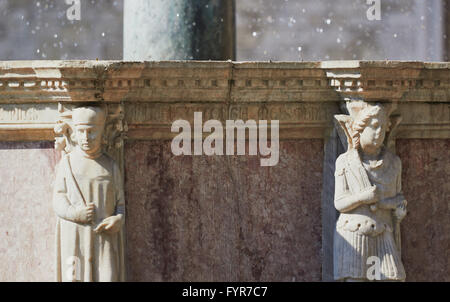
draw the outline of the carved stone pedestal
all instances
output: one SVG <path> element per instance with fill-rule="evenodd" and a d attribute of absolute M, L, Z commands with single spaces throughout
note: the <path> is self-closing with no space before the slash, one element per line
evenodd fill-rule
<path fill-rule="evenodd" d="M 408 281 L 450 281 L 445 255 L 450 239 L 449 208 L 447 202 L 450 190 L 448 182 L 450 123 L 450 76 L 448 63 L 395 62 L 361 62 L 357 61 L 277 63 L 194 62 L 39 61 L 0 62 L 0 232 L 0 281 L 52 281 L 57 270 L 55 259 L 56 216 L 52 206 L 52 193 L 56 183 L 56 166 L 62 155 L 54 149 L 55 137 L 58 147 L 64 139 L 64 130 L 55 135 L 54 127 L 69 119 L 74 107 L 98 104 L 106 107 L 110 123 L 104 127 L 108 135 L 105 151 L 117 164 L 124 176 L 126 260 L 128 281 L 316 281 L 333 279 L 333 239 L 338 213 L 335 208 L 335 162 L 338 156 L 347 150 L 345 134 L 335 127 L 334 115 L 347 114 L 346 101 L 362 100 L 371 104 L 397 103 L 394 114 L 403 117 L 396 130 L 394 147 L 402 165 L 401 180 L 403 194 L 408 203 L 408 213 L 401 223 L 401 258 Z M 278 164 L 272 167 L 260 167 L 260 155 L 228 156 L 174 156 L 170 147 L 174 134 L 170 129 L 174 120 L 183 119 L 193 124 L 194 112 L 201 112 L 204 121 L 214 119 L 224 124 L 226 120 L 279 120 L 280 151 Z M 361 158 L 362 165 L 369 163 L 375 159 Z"/>

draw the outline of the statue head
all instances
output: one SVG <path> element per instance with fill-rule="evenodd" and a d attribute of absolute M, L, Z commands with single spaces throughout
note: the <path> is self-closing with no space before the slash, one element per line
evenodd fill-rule
<path fill-rule="evenodd" d="M 339 126 L 338 131 L 342 130 L 347 140 L 347 146 L 348 150 L 353 149 L 355 150 L 360 149 L 365 153 L 370 154 L 376 154 L 384 144 L 388 149 L 392 147 L 392 141 L 395 131 L 401 120 L 401 115 L 390 115 L 396 108 L 396 103 L 370 103 L 358 100 L 354 100 L 346 103 L 346 105 L 349 115 L 341 114 L 334 116 Z M 344 145 L 344 140 L 342 140 Z"/>
<path fill-rule="evenodd" d="M 383 145 L 389 125 L 389 121 L 387 113 L 383 106 L 379 104 L 374 105 L 369 105 L 358 112 L 351 126 L 354 148 L 360 148 L 364 153 L 371 154 L 375 154 L 380 150 Z"/>
<path fill-rule="evenodd" d="M 106 112 L 101 106 L 82 106 L 74 109 L 72 115 L 72 120 L 74 128 L 74 137 L 79 149 L 88 155 L 94 155 L 101 152 L 103 134 L 106 120 Z"/>

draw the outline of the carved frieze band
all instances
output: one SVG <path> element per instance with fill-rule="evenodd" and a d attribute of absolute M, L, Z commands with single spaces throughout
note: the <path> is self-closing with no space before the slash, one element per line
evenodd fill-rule
<path fill-rule="evenodd" d="M 128 139 L 169 139 L 174 136 L 170 131 L 170 125 L 177 119 L 193 120 L 194 112 L 203 112 L 203 120 L 216 119 L 223 121 L 227 119 L 280 120 L 280 139 L 311 138 L 321 138 L 332 125 L 333 114 L 338 113 L 339 103 L 346 99 L 363 99 L 367 101 L 398 101 L 398 113 L 404 118 L 398 130 L 398 138 L 450 138 L 450 63 L 392 62 L 360 62 L 356 61 L 276 63 L 260 62 L 245 63 L 223 62 L 146 62 L 138 63 L 106 61 L 24 61 L 19 62 L 0 62 L 0 140 L 54 140 L 53 128 L 59 116 L 58 103 L 66 104 L 97 101 L 109 104 L 123 104 L 124 120 L 129 126 Z"/>

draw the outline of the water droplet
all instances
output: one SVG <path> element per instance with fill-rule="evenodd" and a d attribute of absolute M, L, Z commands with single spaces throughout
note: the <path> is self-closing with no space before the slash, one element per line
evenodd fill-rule
<path fill-rule="evenodd" d="M 101 36 L 102 34 L 102 37 L 105 37 L 105 32 L 102 32 Z"/>
<path fill-rule="evenodd" d="M 59 36 L 56 34 L 54 34 L 54 38 L 57 38 Z"/>
<path fill-rule="evenodd" d="M 40 7 L 40 2 L 37 2 L 36 5 L 38 7 Z"/>
<path fill-rule="evenodd" d="M 337 38 L 336 41 L 337 43 L 341 43 L 341 39 L 339 38 Z"/>
<path fill-rule="evenodd" d="M 255 37 L 259 34 L 256 32 L 252 32 L 252 36 Z"/>
<path fill-rule="evenodd" d="M 36 53 L 40 53 L 40 49 L 38 49 L 37 48 Z"/>
<path fill-rule="evenodd" d="M 331 24 L 331 19 L 326 19 L 325 22 L 328 26 L 329 25 Z"/>
<path fill-rule="evenodd" d="M 300 46 L 296 49 L 300 52 L 302 51 L 302 47 Z"/>
<path fill-rule="evenodd" d="M 73 47 L 77 47 L 78 45 L 79 44 L 75 42 L 73 45 L 75 46 Z"/>
<path fill-rule="evenodd" d="M 306 11 L 305 7 L 304 9 L 303 7 L 302 12 L 305 13 Z"/>
<path fill-rule="evenodd" d="M 176 16 L 179 17 L 179 13 L 177 13 Z"/>
<path fill-rule="evenodd" d="M 393 36 L 395 39 L 397 36 L 396 32 Z"/>

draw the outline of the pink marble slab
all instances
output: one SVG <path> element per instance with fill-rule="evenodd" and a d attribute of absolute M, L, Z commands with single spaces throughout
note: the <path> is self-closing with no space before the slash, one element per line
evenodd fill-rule
<path fill-rule="evenodd" d="M 59 154 L 53 148 L 53 142 L 0 142 L 0 281 L 54 281 L 54 233 L 56 220 L 51 206 L 52 196 L 52 183 L 54 179 L 54 168 L 59 158 Z"/>
<path fill-rule="evenodd" d="M 259 156 L 174 156 L 170 149 L 170 141 L 128 141 L 125 147 L 127 218 L 127 232 L 129 280 L 136 281 L 319 281 L 321 277 L 321 212 L 320 208 L 322 181 L 323 140 L 305 139 L 280 142 L 280 161 L 275 167 L 260 167 Z"/>

